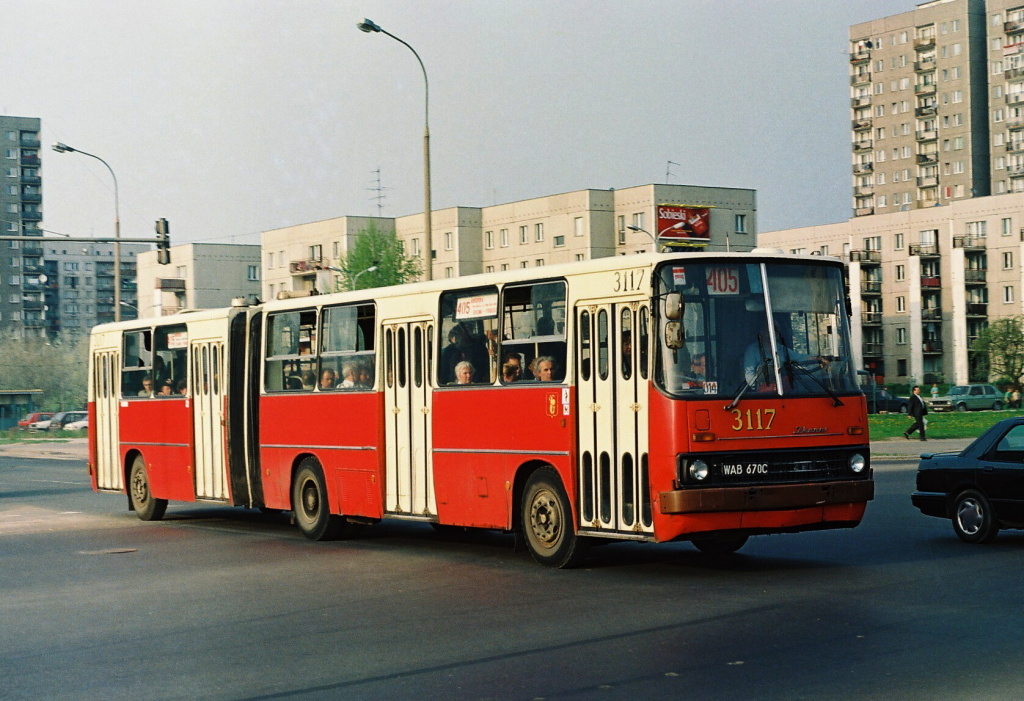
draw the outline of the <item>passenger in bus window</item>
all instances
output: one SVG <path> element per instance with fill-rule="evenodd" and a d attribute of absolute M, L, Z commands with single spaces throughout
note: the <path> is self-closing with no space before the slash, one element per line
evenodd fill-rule
<path fill-rule="evenodd" d="M 157 387 L 162 387 L 163 383 L 169 379 L 165 366 L 164 360 L 160 355 L 156 355 L 153 362 L 153 378 Z"/>
<path fill-rule="evenodd" d="M 555 377 L 557 370 L 557 366 L 554 358 L 550 356 L 541 356 L 536 359 L 536 366 L 535 375 L 537 380 L 544 382 L 550 382 L 555 381 Z"/>
<path fill-rule="evenodd" d="M 143 387 L 137 394 L 137 396 L 142 397 L 147 397 L 152 396 L 153 392 L 153 379 L 149 376 L 145 376 L 142 381 Z"/>
<path fill-rule="evenodd" d="M 622 351 L 621 356 L 622 376 L 626 379 L 630 379 L 632 372 L 632 350 L 631 333 L 628 329 L 622 332 Z"/>
<path fill-rule="evenodd" d="M 467 361 L 461 361 L 456 365 L 454 370 L 455 380 L 454 384 L 471 384 L 473 380 L 474 370 L 472 364 Z"/>
<path fill-rule="evenodd" d="M 316 381 L 315 373 L 311 370 L 306 370 L 302 373 L 300 382 L 301 386 L 300 388 L 304 390 L 311 390 L 315 389 Z"/>
<path fill-rule="evenodd" d="M 368 363 L 361 363 L 358 367 L 358 380 L 357 385 L 358 387 L 367 389 L 372 388 L 373 384 L 372 366 Z"/>
<path fill-rule="evenodd" d="M 511 362 L 507 362 L 502 365 L 502 381 L 505 383 L 513 383 L 519 381 L 521 378 L 521 364 Z"/>
<path fill-rule="evenodd" d="M 555 328 L 554 321 L 547 312 L 536 321 L 535 336 L 545 336 L 554 334 Z"/>
<path fill-rule="evenodd" d="M 702 387 L 707 378 L 706 357 L 704 353 L 699 352 L 694 354 L 691 358 L 690 378 L 688 382 L 689 387 Z"/>
<path fill-rule="evenodd" d="M 356 385 L 356 368 L 354 364 L 350 363 L 342 364 L 341 377 L 342 375 L 342 381 L 338 387 L 345 389 L 354 388 Z"/>
<path fill-rule="evenodd" d="M 300 377 L 296 375 L 292 375 L 287 377 L 285 381 L 285 390 L 302 390 L 302 381 Z"/>
<path fill-rule="evenodd" d="M 187 394 L 187 381 L 183 379 L 178 382 L 177 387 L 177 393 L 183 396 Z"/>
<path fill-rule="evenodd" d="M 173 396 L 174 390 L 172 381 L 168 379 L 160 387 L 159 396 Z"/>
<path fill-rule="evenodd" d="M 776 391 L 775 369 L 773 363 L 771 339 L 767 323 L 764 323 L 755 339 L 746 349 L 743 359 L 745 380 L 750 387 L 765 391 Z M 791 386 L 793 382 L 791 375 L 793 366 L 806 373 L 808 367 L 815 366 L 820 369 L 828 369 L 829 361 L 824 357 L 799 353 L 791 349 L 780 328 L 775 326 L 775 349 L 784 377 L 787 381 L 784 386 Z"/>
<path fill-rule="evenodd" d="M 336 378 L 335 370 L 328 368 L 322 371 L 320 382 L 320 389 L 325 390 L 330 389 L 334 389 Z"/>

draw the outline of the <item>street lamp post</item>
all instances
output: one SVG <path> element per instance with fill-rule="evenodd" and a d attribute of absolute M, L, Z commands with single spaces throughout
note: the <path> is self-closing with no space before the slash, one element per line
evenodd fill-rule
<path fill-rule="evenodd" d="M 641 232 L 646 234 L 651 237 L 654 244 L 654 251 L 659 253 L 659 244 L 658 237 L 641 227 L 631 225 L 627 227 L 628 229 L 637 232 Z"/>
<path fill-rule="evenodd" d="M 121 321 L 121 307 L 120 230 L 118 183 L 116 176 L 110 165 L 103 159 L 95 155 L 66 145 L 60 142 L 55 142 L 52 147 L 57 153 L 76 152 L 100 161 L 109 171 L 113 179 L 114 188 L 115 220 L 114 263 L 114 313 L 115 321 Z"/>
<path fill-rule="evenodd" d="M 376 272 L 379 268 L 379 266 L 375 264 L 357 273 L 353 279 L 352 284 L 352 290 L 358 290 L 358 281 L 361 276 L 368 273 Z"/>
<path fill-rule="evenodd" d="M 357 27 L 362 31 L 368 33 L 382 33 L 404 45 L 413 53 L 419 63 L 423 73 L 425 88 L 424 162 L 425 200 L 424 222 L 425 226 L 425 254 L 426 262 L 424 268 L 427 281 L 432 279 L 433 252 L 432 245 L 432 220 L 429 130 L 429 84 L 426 69 L 420 57 L 413 47 L 400 38 L 388 32 L 369 19 L 365 17 L 362 22 L 357 23 Z"/>

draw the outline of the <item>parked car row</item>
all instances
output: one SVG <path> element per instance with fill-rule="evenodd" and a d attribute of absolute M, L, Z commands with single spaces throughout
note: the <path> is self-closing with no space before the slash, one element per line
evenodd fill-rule
<path fill-rule="evenodd" d="M 88 413 L 84 411 L 67 411 L 58 413 L 38 412 L 30 413 L 18 422 L 19 430 L 38 431 L 75 430 L 88 429 Z"/>
<path fill-rule="evenodd" d="M 930 397 L 924 391 L 922 394 L 931 412 L 963 412 L 975 410 L 1001 410 L 1005 406 L 1003 395 L 995 386 L 985 384 L 951 386 L 946 394 L 936 397 Z M 908 413 L 909 398 L 899 397 L 884 389 L 879 389 L 868 386 L 864 388 L 869 413 Z"/>

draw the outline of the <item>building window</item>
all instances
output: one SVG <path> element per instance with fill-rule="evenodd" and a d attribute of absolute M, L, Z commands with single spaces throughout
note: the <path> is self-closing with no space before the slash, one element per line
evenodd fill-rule
<path fill-rule="evenodd" d="M 495 271 L 494 266 L 486 266 L 485 271 L 487 273 L 492 273 Z"/>
<path fill-rule="evenodd" d="M 453 232 L 446 232 L 444 236 L 445 246 L 445 250 L 453 250 L 454 247 L 453 242 Z"/>
<path fill-rule="evenodd" d="M 907 331 L 905 327 L 897 327 L 896 332 L 896 345 L 906 345 L 907 341 Z"/>
<path fill-rule="evenodd" d="M 896 280 L 901 281 L 905 280 L 905 265 L 900 264 L 895 266 Z"/>
<path fill-rule="evenodd" d="M 528 268 L 528 261 L 521 261 L 520 266 L 522 269 Z"/>
<path fill-rule="evenodd" d="M 1012 218 L 1003 218 L 1001 221 L 1001 230 L 1003 236 L 1010 236 L 1012 233 Z"/>
<path fill-rule="evenodd" d="M 412 256 L 420 256 L 420 243 L 419 239 L 412 239 Z"/>
<path fill-rule="evenodd" d="M 494 240 L 493 231 L 485 231 L 485 248 L 489 250 L 494 248 Z"/>
<path fill-rule="evenodd" d="M 1004 286 L 1003 291 L 1003 303 L 1010 303 L 1014 302 L 1014 286 Z"/>
<path fill-rule="evenodd" d="M 905 297 L 901 296 L 896 296 L 896 308 L 897 312 L 902 313 L 906 312 Z"/>
<path fill-rule="evenodd" d="M 584 222 L 583 217 L 574 217 L 574 236 L 578 237 L 582 237 L 584 234 Z"/>
<path fill-rule="evenodd" d="M 543 267 L 545 263 L 543 259 L 536 259 L 535 262 L 535 267 Z"/>
<path fill-rule="evenodd" d="M 508 271 L 509 269 L 509 264 L 505 263 L 501 264 L 500 269 L 502 271 Z"/>
<path fill-rule="evenodd" d="M 508 229 L 500 229 L 500 235 L 501 247 L 505 248 L 510 245 L 509 240 L 509 236 Z"/>
<path fill-rule="evenodd" d="M 983 238 L 987 237 L 987 221 L 975 221 L 973 222 L 967 222 L 966 227 L 966 233 L 970 236 L 979 238 Z"/>
<path fill-rule="evenodd" d="M 318 244 L 309 246 L 309 256 L 310 260 L 318 262 L 322 261 L 322 245 Z"/>
<path fill-rule="evenodd" d="M 576 253 L 578 254 L 575 254 L 575 261 L 579 262 L 585 260 L 585 254 L 580 253 Z"/>
<path fill-rule="evenodd" d="M 645 212 L 637 212 L 632 215 L 632 226 L 636 227 L 640 229 L 646 229 L 645 222 Z"/>
<path fill-rule="evenodd" d="M 554 236 L 553 241 L 554 247 L 564 247 L 565 243 L 565 236 Z"/>
<path fill-rule="evenodd" d="M 247 279 L 250 281 L 259 281 L 259 265 L 247 265 Z"/>
<path fill-rule="evenodd" d="M 740 234 L 747 234 L 746 221 L 746 214 L 736 214 L 734 218 L 735 224 L 735 233 Z"/>
<path fill-rule="evenodd" d="M 544 241 L 544 228 L 543 223 L 536 223 L 535 226 L 535 242 L 540 242 Z"/>
<path fill-rule="evenodd" d="M 524 225 L 519 227 L 519 243 L 524 244 L 528 243 L 528 227 Z"/>
<path fill-rule="evenodd" d="M 271 252 L 267 254 L 267 268 L 269 269 L 273 269 L 274 267 L 274 254 Z"/>
<path fill-rule="evenodd" d="M 902 233 L 895 234 L 894 247 L 895 250 L 902 250 L 904 247 L 904 234 Z"/>
<path fill-rule="evenodd" d="M 449 279 L 453 277 L 454 276 L 454 272 L 453 267 L 450 266 L 445 268 L 445 278 Z"/>
<path fill-rule="evenodd" d="M 1002 252 L 1002 266 L 1004 270 L 1008 270 L 1013 268 L 1013 252 Z"/>
<path fill-rule="evenodd" d="M 176 266 L 176 278 L 185 278 L 187 274 L 187 266 Z"/>

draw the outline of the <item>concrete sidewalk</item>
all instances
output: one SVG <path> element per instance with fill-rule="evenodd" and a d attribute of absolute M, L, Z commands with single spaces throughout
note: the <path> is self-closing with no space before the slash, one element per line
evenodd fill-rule
<path fill-rule="evenodd" d="M 909 440 L 901 438 L 873 441 L 871 445 L 871 453 L 873 458 L 886 457 L 910 459 L 918 459 L 922 453 L 959 452 L 969 445 L 976 438 L 932 439 L 923 442 L 915 437 Z"/>
<path fill-rule="evenodd" d="M 6 457 L 60 460 L 86 460 L 88 456 L 88 438 L 71 438 L 63 441 L 33 441 L 0 445 L 0 456 Z"/>

